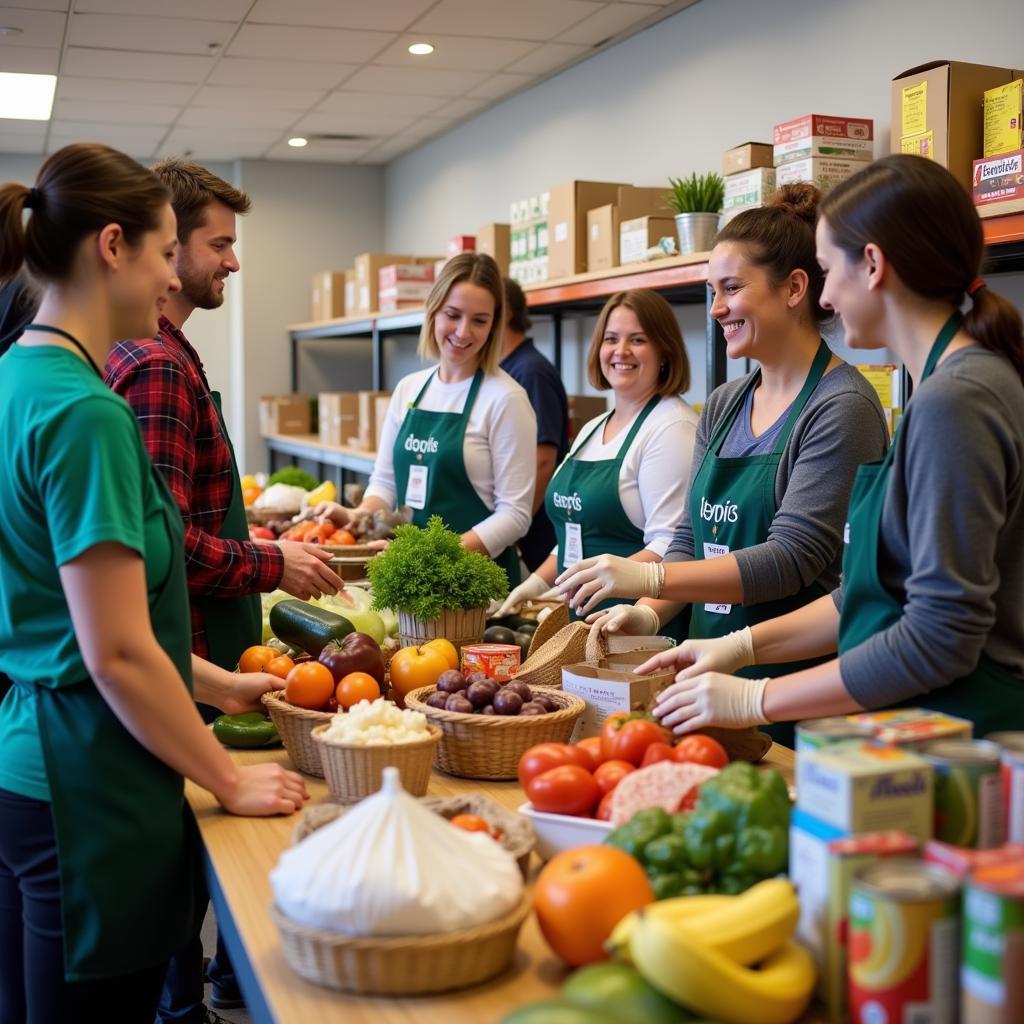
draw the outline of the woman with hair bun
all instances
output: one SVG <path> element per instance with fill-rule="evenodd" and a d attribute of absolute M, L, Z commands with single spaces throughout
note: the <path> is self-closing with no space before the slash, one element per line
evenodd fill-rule
<path fill-rule="evenodd" d="M 657 707 L 663 723 L 683 733 L 709 725 L 741 726 L 905 705 L 919 706 L 971 719 L 976 734 L 1024 728 L 1024 329 L 1019 311 L 978 277 L 985 249 L 980 221 L 963 187 L 940 165 L 917 156 L 893 155 L 873 163 L 836 188 L 824 201 L 817 229 L 818 258 L 827 277 L 821 302 L 841 316 L 851 348 L 891 348 L 906 366 L 916 386 L 885 458 L 859 470 L 849 505 L 841 589 L 789 615 L 753 626 L 745 655 L 721 640 L 695 652 Z M 753 661 L 786 661 L 836 653 L 838 657 L 804 671 L 752 684 L 728 674 Z"/>

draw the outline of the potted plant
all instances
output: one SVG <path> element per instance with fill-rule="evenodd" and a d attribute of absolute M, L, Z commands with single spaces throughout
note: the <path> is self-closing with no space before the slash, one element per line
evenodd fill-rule
<path fill-rule="evenodd" d="M 711 250 L 718 227 L 719 218 L 724 199 L 724 180 L 719 174 L 712 172 L 704 175 L 691 174 L 688 178 L 675 179 L 670 177 L 669 206 L 674 210 L 680 253 L 684 254 Z"/>
<path fill-rule="evenodd" d="M 406 524 L 395 528 L 395 538 L 384 552 L 371 560 L 367 566 L 375 609 L 392 608 L 398 613 L 400 642 L 405 646 L 422 644 L 439 637 L 446 638 L 458 648 L 464 644 L 480 642 L 485 628 L 486 610 L 490 603 L 508 595 L 508 579 L 503 569 L 483 554 L 467 550 L 456 532 L 446 529 L 440 516 L 431 516 L 425 529 Z"/>

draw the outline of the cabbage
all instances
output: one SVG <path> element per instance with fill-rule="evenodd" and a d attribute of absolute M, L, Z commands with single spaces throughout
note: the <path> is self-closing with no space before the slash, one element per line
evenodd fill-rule
<path fill-rule="evenodd" d="M 268 640 L 273 636 L 269 621 L 270 609 L 279 602 L 283 600 L 290 599 L 291 595 L 279 589 L 272 592 L 261 594 L 262 628 L 262 643 L 266 644 Z"/>
<path fill-rule="evenodd" d="M 349 604 L 342 596 L 323 595 L 319 598 L 312 599 L 311 603 L 342 616 L 352 623 L 356 630 L 371 636 L 379 645 L 384 641 L 386 634 L 385 626 L 381 616 L 370 608 L 371 599 L 369 594 L 360 587 L 346 586 L 344 594 L 352 599 L 353 604 Z"/>
<path fill-rule="evenodd" d="M 398 615 L 393 609 L 385 608 L 377 611 L 383 622 L 387 637 L 394 637 L 398 635 L 399 630 Z"/>

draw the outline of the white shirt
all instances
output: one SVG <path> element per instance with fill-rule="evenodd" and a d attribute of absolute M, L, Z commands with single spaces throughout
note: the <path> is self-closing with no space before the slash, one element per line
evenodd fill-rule
<path fill-rule="evenodd" d="M 687 498 L 698 415 L 690 406 L 677 396 L 663 397 L 647 417 L 622 462 L 619 477 L 619 498 L 627 517 L 635 527 L 643 532 L 645 549 L 663 557 L 681 518 Z M 604 428 L 596 430 L 586 442 L 582 442 L 606 413 L 588 422 L 580 429 L 567 457 L 587 461 L 616 459 L 632 427 L 636 416 L 606 444 L 602 440 Z"/>
<path fill-rule="evenodd" d="M 483 376 L 466 428 L 463 455 L 467 476 L 477 495 L 492 514 L 472 527 L 493 558 L 517 542 L 527 531 L 531 522 L 536 470 L 536 418 L 525 391 L 504 370 Z M 430 385 L 417 406 L 424 411 L 462 413 L 473 378 L 446 384 L 438 379 L 434 366 L 404 377 L 395 388 L 381 432 L 380 446 L 366 495 L 379 497 L 393 507 L 396 503 L 398 490 L 394 475 L 393 446 L 406 412 L 432 374 Z"/>

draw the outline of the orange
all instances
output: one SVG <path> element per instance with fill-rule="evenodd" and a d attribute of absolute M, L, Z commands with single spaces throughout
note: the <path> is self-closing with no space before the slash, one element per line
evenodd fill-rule
<path fill-rule="evenodd" d="M 490 827 L 485 819 L 478 815 L 470 813 L 464 813 L 456 815 L 449 819 L 451 824 L 466 831 L 491 833 Z"/>
<path fill-rule="evenodd" d="M 263 670 L 282 679 L 287 679 L 288 674 L 295 665 L 295 663 L 288 655 L 280 655 L 266 664 Z"/>
<path fill-rule="evenodd" d="M 333 695 L 335 686 L 333 676 L 328 668 L 319 662 L 308 661 L 294 666 L 287 675 L 285 691 L 285 700 L 296 706 L 312 710 L 322 710 Z"/>
<path fill-rule="evenodd" d="M 356 538 L 351 532 L 342 528 L 336 530 L 331 536 L 329 544 L 333 545 L 342 546 L 347 546 L 356 544 Z"/>
<path fill-rule="evenodd" d="M 251 506 L 258 497 L 262 496 L 263 490 L 257 486 L 249 486 L 242 489 L 243 504 L 247 507 Z"/>
<path fill-rule="evenodd" d="M 422 645 L 422 649 L 435 651 L 445 658 L 450 669 L 459 669 L 459 655 L 455 647 L 449 640 L 442 638 L 437 638 Z"/>
<path fill-rule="evenodd" d="M 362 700 L 374 701 L 381 696 L 380 688 L 375 678 L 367 673 L 358 671 L 349 673 L 343 677 L 337 685 L 335 695 L 340 708 L 347 710 Z"/>
<path fill-rule="evenodd" d="M 273 647 L 262 645 L 257 645 L 246 649 L 239 658 L 239 671 L 245 673 L 266 671 L 269 663 L 279 657 L 281 652 Z"/>

